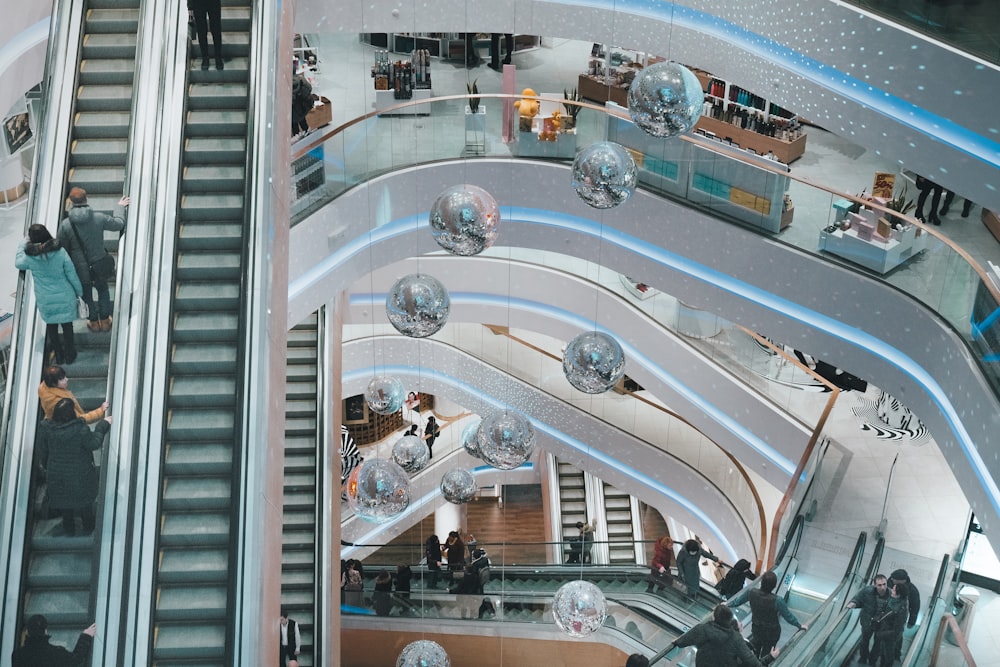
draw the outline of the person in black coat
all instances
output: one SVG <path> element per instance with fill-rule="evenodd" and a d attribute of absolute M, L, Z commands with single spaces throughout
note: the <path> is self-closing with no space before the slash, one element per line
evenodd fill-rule
<path fill-rule="evenodd" d="M 46 472 L 50 508 L 61 512 L 63 525 L 66 535 L 75 536 L 75 515 L 79 513 L 82 519 L 84 535 L 92 533 L 96 523 L 94 508 L 99 482 L 92 452 L 101 448 L 111 425 L 111 417 L 107 416 L 91 431 L 82 419 L 76 416 L 74 400 L 64 397 L 54 407 L 52 420 L 43 422 L 39 434 L 38 452 L 42 466 Z"/>
<path fill-rule="evenodd" d="M 425 546 L 425 551 L 426 563 L 428 571 L 428 588 L 436 588 L 440 575 L 443 556 L 440 542 L 438 537 L 435 533 L 427 539 Z"/>
<path fill-rule="evenodd" d="M 860 623 L 862 631 L 859 649 L 859 659 L 862 664 L 869 664 L 873 661 L 871 654 L 871 640 L 876 629 L 874 621 L 881 616 L 887 605 L 890 596 L 886 577 L 880 573 L 874 579 L 872 585 L 864 586 L 847 604 L 847 608 L 860 608 Z"/>
<path fill-rule="evenodd" d="M 433 415 L 428 417 L 428 420 L 424 432 L 424 439 L 427 445 L 429 453 L 429 459 L 433 458 L 432 448 L 436 440 L 440 434 L 440 428 Z"/>
<path fill-rule="evenodd" d="M 202 59 L 201 70 L 209 70 L 210 64 L 208 45 L 208 33 L 211 29 L 213 42 L 216 70 L 224 70 L 224 64 L 222 49 L 221 0 L 188 0 L 188 9 L 193 15 L 198 37 L 199 48 Z"/>
<path fill-rule="evenodd" d="M 93 640 L 96 630 L 96 625 L 91 625 L 80 634 L 73 652 L 62 647 L 50 644 L 47 632 L 47 618 L 41 615 L 33 615 L 28 620 L 26 626 L 26 635 L 22 646 L 13 651 L 11 667 L 75 667 L 89 664 Z"/>
<path fill-rule="evenodd" d="M 279 667 L 286 667 L 286 664 L 296 661 L 301 649 L 301 636 L 297 622 L 293 619 L 289 618 L 287 610 L 283 606 L 280 610 L 279 623 Z"/>

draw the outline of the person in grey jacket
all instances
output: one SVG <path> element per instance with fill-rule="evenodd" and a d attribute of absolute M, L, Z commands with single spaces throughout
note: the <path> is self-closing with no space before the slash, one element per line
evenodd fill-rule
<path fill-rule="evenodd" d="M 679 577 L 686 587 L 687 596 L 696 597 L 700 589 L 700 577 L 699 560 L 702 556 L 718 563 L 718 557 L 702 549 L 700 544 L 695 539 L 687 539 L 676 559 L 676 564 Z"/>
<path fill-rule="evenodd" d="M 82 294 L 82 287 L 69 256 L 43 225 L 34 224 L 29 227 L 27 239 L 21 242 L 15 256 L 16 269 L 31 271 L 37 307 L 42 320 L 46 323 L 46 352 L 54 353 L 56 365 L 72 364 L 77 356 L 74 339 L 73 321 L 78 317 L 77 297 Z M 60 325 L 63 333 L 59 335 Z"/>
<path fill-rule="evenodd" d="M 67 536 L 76 535 L 75 518 L 77 513 L 81 514 L 84 535 L 92 533 L 96 524 L 94 505 L 97 496 L 99 479 L 92 452 L 101 448 L 111 425 L 111 417 L 107 416 L 97 424 L 93 432 L 76 414 L 73 399 L 63 398 L 54 407 L 52 420 L 44 422 L 39 432 L 38 453 L 47 478 L 50 508 L 61 512 L 63 527 Z"/>
<path fill-rule="evenodd" d="M 800 630 L 807 630 L 808 626 L 799 622 L 792 612 L 788 608 L 785 600 L 774 593 L 777 583 L 777 575 L 772 571 L 767 571 L 761 577 L 760 587 L 751 589 L 748 595 L 748 599 L 752 614 L 752 621 L 750 642 L 753 646 L 758 657 L 763 657 L 776 646 L 781 634 L 779 615 L 787 622 Z"/>
<path fill-rule="evenodd" d="M 719 603 L 713 611 L 713 619 L 697 625 L 673 641 L 673 645 L 679 647 L 696 646 L 698 650 L 695 661 L 695 667 L 759 667 L 770 664 L 779 654 L 778 648 L 773 648 L 769 655 L 761 660 L 754 656 L 741 635 L 733 626 L 733 612 L 725 603 Z"/>
<path fill-rule="evenodd" d="M 69 253 L 83 288 L 83 297 L 90 310 L 88 328 L 92 331 L 110 331 L 112 308 L 108 283 L 109 276 L 95 274 L 89 267 L 107 254 L 104 243 L 104 231 L 123 231 L 125 224 L 125 209 L 130 203 L 130 197 L 121 198 L 113 215 L 94 211 L 89 205 L 86 191 L 78 186 L 69 191 L 70 207 L 66 218 L 60 222 L 57 235 L 60 243 Z M 96 288 L 98 299 L 96 307 L 93 298 L 93 292 Z"/>
<path fill-rule="evenodd" d="M 871 653 L 871 642 L 875 627 L 873 621 L 880 616 L 885 609 L 889 599 L 889 592 L 885 575 L 879 574 L 873 579 L 873 585 L 864 586 L 847 604 L 847 608 L 860 608 L 860 623 L 862 630 L 859 652 L 859 659 L 861 664 L 871 664 L 873 660 Z"/>

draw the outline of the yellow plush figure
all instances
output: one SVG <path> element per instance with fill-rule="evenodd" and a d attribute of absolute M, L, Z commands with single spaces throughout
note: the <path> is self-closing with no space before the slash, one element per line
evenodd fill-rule
<path fill-rule="evenodd" d="M 523 99 L 519 100 L 514 103 L 515 108 L 518 109 L 520 121 L 519 122 L 519 127 L 521 131 L 531 131 L 531 125 L 532 119 L 539 113 L 539 101 L 536 99 L 526 99 L 538 95 L 532 88 L 525 88 L 522 92 Z"/>
<path fill-rule="evenodd" d="M 562 124 L 560 112 L 557 110 L 552 112 L 551 116 L 544 119 L 543 126 L 539 134 L 539 141 L 557 141 L 557 136 Z"/>

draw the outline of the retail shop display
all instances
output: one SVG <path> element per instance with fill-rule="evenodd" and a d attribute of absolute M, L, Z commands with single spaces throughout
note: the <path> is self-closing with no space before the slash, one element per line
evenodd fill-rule
<path fill-rule="evenodd" d="M 500 212 L 496 200 L 484 189 L 473 185 L 463 184 L 448 188 L 438 195 L 431 207 L 429 217 L 430 230 L 437 244 L 452 254 L 463 256 L 475 255 L 492 246 L 497 236 L 497 228 L 500 222 Z"/>
<path fill-rule="evenodd" d="M 661 62 L 644 68 L 634 78 L 628 91 L 628 109 L 633 122 L 650 135 L 658 137 L 672 137 L 689 131 L 693 128 L 701 113 L 703 97 L 699 81 L 689 69 L 677 62 Z"/>
<path fill-rule="evenodd" d="M 440 489 L 443 496 L 448 502 L 455 504 L 462 504 L 470 502 L 475 496 L 477 490 L 475 478 L 471 472 L 465 469 L 458 468 L 447 471 L 442 477 L 440 485 Z"/>
<path fill-rule="evenodd" d="M 450 311 L 450 298 L 447 290 L 442 283 L 433 277 L 425 274 L 409 274 L 396 281 L 386 296 L 386 310 L 389 321 L 399 332 L 405 335 L 418 338 L 430 336 L 440 330 L 447 321 Z"/>
<path fill-rule="evenodd" d="M 407 645 L 401 652 L 396 663 L 396 667 L 450 667 L 450 661 L 446 652 L 442 646 L 430 640 L 418 640 Z"/>
<path fill-rule="evenodd" d="M 594 45 L 598 48 L 593 51 L 585 72 L 578 76 L 578 89 L 580 97 L 599 102 L 612 101 L 625 108 L 628 104 L 627 96 L 630 85 L 639 70 L 650 65 L 663 61 L 664 59 L 641 52 L 615 47 L 606 48 L 601 45 Z"/>
<path fill-rule="evenodd" d="M 625 356 L 619 343 L 610 335 L 597 331 L 580 333 L 566 346 L 562 363 L 564 375 L 573 387 L 585 393 L 596 394 L 605 392 L 612 388 L 623 376 L 625 367 Z"/>
<path fill-rule="evenodd" d="M 739 147 L 787 164 L 802 156 L 805 150 L 806 140 L 800 121 L 795 114 L 750 91 L 699 70 L 694 71 L 705 93 L 701 116 L 696 124 L 696 131 L 706 137 Z"/>
<path fill-rule="evenodd" d="M 637 167 L 634 159 L 627 149 L 612 142 L 596 142 L 581 150 L 574 160 L 571 172 L 572 176 L 572 186 L 577 195 L 588 205 L 598 209 L 606 209 L 614 207 L 628 200 L 635 188 L 637 181 Z"/>
<path fill-rule="evenodd" d="M 408 507 L 410 499 L 410 484 L 406 472 L 395 462 L 377 458 L 372 458 L 365 461 L 352 472 L 347 481 L 346 495 L 351 510 L 359 517 L 371 523 L 385 523 L 401 513 Z"/>
<path fill-rule="evenodd" d="M 552 605 L 553 618 L 557 626 L 568 635 L 579 638 L 591 635 L 602 627 L 607 617 L 607 601 L 599 587 L 589 581 L 578 580 L 567 583 L 560 587 L 553 596 Z"/>
<path fill-rule="evenodd" d="M 430 451 L 425 442 L 421 437 L 414 435 L 405 435 L 394 443 L 392 450 L 392 460 L 406 472 L 413 473 L 420 471 L 429 463 Z"/>
<path fill-rule="evenodd" d="M 511 409 L 501 409 L 483 418 L 478 431 L 478 446 L 481 459 L 493 467 L 503 470 L 510 470 L 518 467 L 528 460 L 533 452 L 535 442 L 534 429 L 529 419 L 521 412 Z"/>
<path fill-rule="evenodd" d="M 369 383 L 365 392 L 365 399 L 370 409 L 380 415 L 388 415 L 399 411 L 402 407 L 405 397 L 405 390 L 401 381 L 394 377 L 380 376 L 372 379 Z"/>
<path fill-rule="evenodd" d="M 515 148 L 516 154 L 523 157 L 543 157 L 572 158 L 576 153 L 576 136 L 575 123 L 569 124 L 563 122 L 567 117 L 564 111 L 563 93 L 536 93 L 533 89 L 527 88 L 522 91 L 522 98 L 514 103 L 518 113 L 518 139 Z"/>
<path fill-rule="evenodd" d="M 882 215 L 880 211 L 844 200 L 837 200 L 832 205 L 835 211 L 835 223 L 822 230 L 819 239 L 819 249 L 838 256 L 882 274 L 906 262 L 926 248 L 927 236 L 917 225 L 895 224 Z M 868 200 L 883 206 L 888 205 L 889 199 L 873 197 Z"/>
<path fill-rule="evenodd" d="M 371 68 L 371 75 L 376 94 L 376 109 L 381 111 L 397 105 L 401 102 L 411 100 L 427 100 L 432 96 L 431 63 L 431 52 L 426 49 L 415 49 L 410 55 L 410 60 L 393 59 L 389 51 L 381 50 L 375 52 L 375 61 Z M 393 115 L 429 114 L 429 105 L 422 104 L 392 110 Z"/>

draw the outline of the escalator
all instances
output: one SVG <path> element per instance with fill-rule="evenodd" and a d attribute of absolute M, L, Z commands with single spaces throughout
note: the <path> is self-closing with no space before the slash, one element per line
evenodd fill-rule
<path fill-rule="evenodd" d="M 249 0 L 226 0 L 222 15 L 224 71 L 198 69 L 199 58 L 189 60 L 184 123 L 182 168 L 169 318 L 170 327 L 166 377 L 156 563 L 152 576 L 150 664 L 165 665 L 195 660 L 204 665 L 222 665 L 233 655 L 233 613 L 235 578 L 235 553 L 242 439 L 240 424 L 243 391 L 244 321 L 247 295 L 245 261 L 248 230 L 246 168 L 248 162 L 249 52 L 252 8 Z"/>
<path fill-rule="evenodd" d="M 559 513 L 561 530 L 560 535 L 564 542 L 578 538 L 580 534 L 576 523 L 586 523 L 590 520 L 587 514 L 587 495 L 585 483 L 585 473 L 580 469 L 566 462 L 553 458 L 557 467 L 559 507 Z"/>
<path fill-rule="evenodd" d="M 281 596 L 282 605 L 296 621 L 299 627 L 302 645 L 298 663 L 302 667 L 311 667 L 313 663 L 313 633 L 315 613 L 317 497 L 316 493 L 318 424 L 318 355 L 317 342 L 318 334 L 317 315 L 313 314 L 289 332 L 287 345 L 284 484 Z"/>
<path fill-rule="evenodd" d="M 641 527 L 641 522 L 638 517 L 638 503 L 631 495 L 616 488 L 607 482 L 602 482 L 608 545 L 608 563 L 613 564 L 638 563 L 637 556 L 636 541 L 642 539 L 641 534 L 636 534 L 637 527 Z"/>
<path fill-rule="evenodd" d="M 67 187 L 80 186 L 88 191 L 88 202 L 95 211 L 111 212 L 125 190 L 126 163 L 128 159 L 140 0 L 89 0 L 82 23 L 66 178 Z M 28 523 L 21 591 L 21 619 L 37 613 L 46 615 L 53 640 L 72 646 L 79 632 L 93 620 L 93 595 L 98 547 L 94 535 L 65 536 L 59 519 L 37 514 Z M 74 334 L 79 357 L 66 370 L 74 393 L 83 408 L 88 411 L 100 406 L 107 394 L 111 334 L 104 332 L 90 332 L 83 321 L 76 322 Z M 105 246 L 113 255 L 117 252 L 119 232 L 106 232 Z M 97 504 L 98 526 L 103 508 Z M 109 285 L 114 296 L 114 278 Z M 41 492 L 36 486 L 34 498 Z"/>

